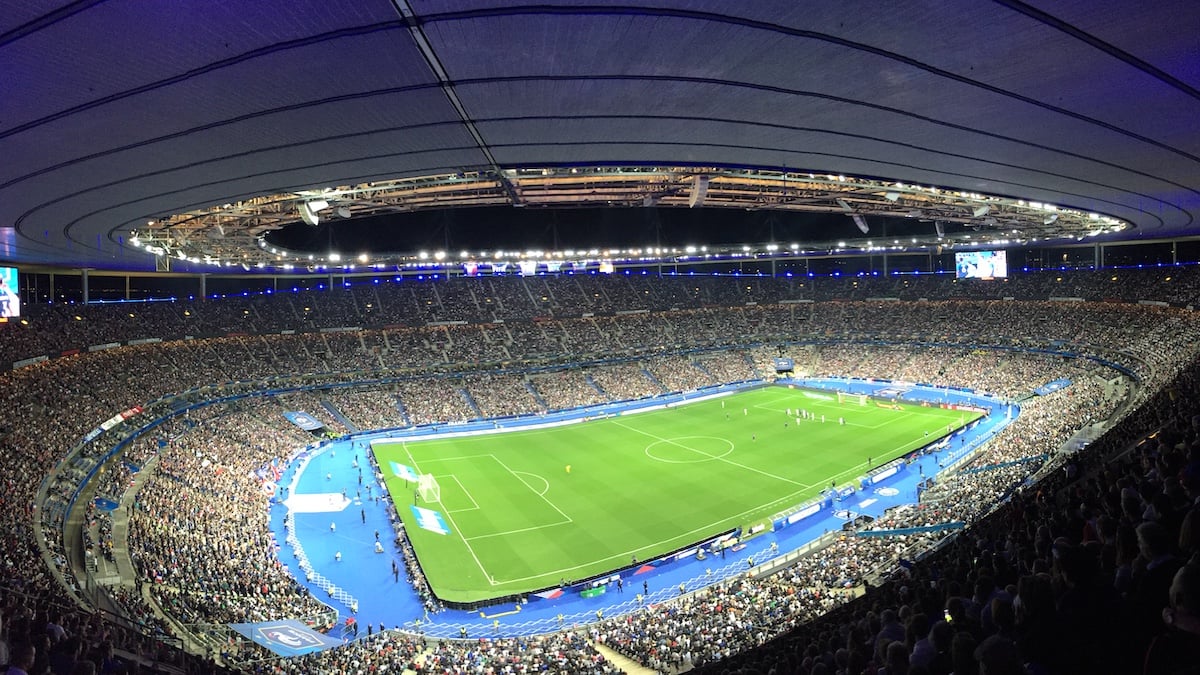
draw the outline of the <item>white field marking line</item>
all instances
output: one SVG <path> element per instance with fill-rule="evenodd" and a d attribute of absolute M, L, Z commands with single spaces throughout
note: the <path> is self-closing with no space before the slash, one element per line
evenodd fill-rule
<path fill-rule="evenodd" d="M 869 429 L 877 429 L 887 425 L 896 420 L 914 414 L 913 411 L 905 410 L 903 415 L 889 419 L 874 425 L 868 425 L 851 422 L 847 422 L 846 426 L 851 426 Z M 825 403 L 817 403 L 816 407 L 827 407 L 834 408 L 838 410 L 844 410 L 844 404 L 838 404 L 835 402 L 829 402 Z M 782 410 L 776 408 L 768 407 L 768 403 L 754 406 L 754 407 L 782 414 L 786 414 L 786 409 Z M 868 406 L 858 406 L 862 408 Z"/>
<path fill-rule="evenodd" d="M 857 425 L 872 429 L 878 429 L 888 425 L 896 421 L 901 420 L 913 415 L 912 411 L 904 411 L 903 413 L 885 420 L 875 425 Z"/>
<path fill-rule="evenodd" d="M 846 409 L 843 404 L 839 404 L 834 401 L 829 402 L 817 401 L 813 400 L 806 404 L 813 408 L 833 410 L 843 412 L 837 417 L 843 417 Z M 878 428 L 887 422 L 882 423 L 878 425 L 866 425 L 853 422 L 848 422 L 843 426 L 849 426 L 867 429 L 874 429 Z M 805 422 L 814 420 L 809 419 L 807 420 L 802 420 L 801 425 Z"/>
<path fill-rule="evenodd" d="M 493 455 L 489 453 L 482 453 L 484 454 L 440 457 L 435 457 L 425 460 L 428 462 L 434 462 L 451 461 L 471 459 L 488 458 L 493 457 Z"/>
<path fill-rule="evenodd" d="M 938 418 L 952 424 L 957 423 L 952 417 L 940 415 L 932 410 L 927 411 L 923 410 L 921 406 L 912 406 L 912 404 L 907 404 L 903 410 L 907 415 L 932 418 Z M 954 411 L 944 411 L 951 414 Z"/>
<path fill-rule="evenodd" d="M 397 437 L 377 440 L 388 445 L 406 442 L 414 445 L 440 443 L 448 443 L 456 441 L 487 441 L 492 435 L 501 433 L 538 435 L 555 432 L 578 425 L 531 424 L 525 427 L 506 427 L 494 430 L 494 434 L 477 434 L 468 436 L 446 437 L 434 434 L 410 438 Z M 695 406 L 699 406 L 721 399 L 708 399 L 700 401 L 689 400 L 682 403 L 674 404 L 669 408 L 646 411 L 636 410 L 637 414 L 656 414 Z M 578 424 L 601 424 L 615 421 L 619 417 L 607 414 L 590 420 L 578 422 Z M 486 454 L 449 457 L 432 457 L 426 460 L 430 462 L 453 459 L 488 456 Z M 794 400 L 791 396 L 779 400 Z M 742 407 L 755 407 L 760 404 L 750 406 L 742 404 Z M 737 406 L 730 406 L 728 410 L 735 410 Z"/>
<path fill-rule="evenodd" d="M 446 474 L 446 477 L 453 479 L 459 485 L 463 492 L 473 503 L 473 508 L 467 509 L 457 509 L 452 511 L 447 508 L 447 513 L 451 512 L 455 513 L 466 512 L 480 509 L 480 507 L 470 494 L 469 492 L 455 474 Z M 464 539 L 468 539 L 465 536 Z"/>
<path fill-rule="evenodd" d="M 389 439 L 389 443 L 406 441 L 413 444 L 444 444 L 467 441 L 485 442 L 494 440 L 494 436 L 501 434 L 521 434 L 538 435 L 559 432 L 564 429 L 575 427 L 584 424 L 598 424 L 608 420 L 608 417 L 599 417 L 589 420 L 567 425 L 551 424 L 532 424 L 521 427 L 505 427 L 478 434 L 446 437 L 435 434 L 413 438 L 403 438 Z M 438 461 L 442 459 L 454 459 L 458 457 L 443 458 L 437 457 L 428 461 Z M 486 454 L 472 455 L 475 457 L 486 456 Z"/>
<path fill-rule="evenodd" d="M 908 449 L 908 445 L 916 447 L 926 439 L 922 438 L 907 442 L 881 455 L 886 457 L 898 452 Z M 865 461 L 854 466 L 847 470 L 832 476 L 834 479 L 846 475 L 860 472 L 860 467 L 871 469 Z M 881 464 L 877 463 L 874 467 L 882 466 L 887 463 L 895 460 L 897 458 L 893 458 Z"/>
<path fill-rule="evenodd" d="M 491 576 L 487 571 L 474 549 L 463 535 L 461 530 L 453 519 L 453 515 L 442 507 L 446 517 L 454 529 L 456 535 L 462 541 L 485 577 L 491 585 L 496 585 Z M 402 447 L 408 456 L 418 474 L 418 476 L 421 472 L 417 463 L 408 449 L 407 444 L 404 440 L 401 440 Z"/>
<path fill-rule="evenodd" d="M 532 476 L 541 480 L 545 487 L 541 492 L 533 489 L 528 482 L 518 476 L 518 479 L 533 491 L 544 497 L 545 493 L 549 491 L 549 485 L 548 480 L 538 474 L 527 472 L 510 470 L 511 473 Z M 436 458 L 430 461 L 447 461 L 482 458 L 490 458 L 499 461 L 493 454 L 482 454 L 478 455 L 447 457 L 442 457 Z"/>
<path fill-rule="evenodd" d="M 939 422 L 936 426 L 939 430 L 941 427 L 940 421 L 946 421 L 950 424 L 955 424 L 957 420 L 931 412 L 923 411 L 917 408 L 907 406 L 902 409 L 904 414 L 887 420 L 869 428 L 876 429 L 886 425 L 893 421 L 910 416 L 914 416 L 932 418 L 939 418 Z M 967 425 L 964 424 L 957 428 Z M 858 426 L 867 426 L 865 425 L 855 425 Z"/>
<path fill-rule="evenodd" d="M 420 469 L 414 457 L 408 447 L 406 441 L 401 440 L 402 449 L 404 450 L 417 474 L 420 475 Z"/>
<path fill-rule="evenodd" d="M 435 462 L 467 459 L 490 458 L 497 462 L 515 476 L 528 488 L 540 496 L 557 510 L 559 509 L 544 496 L 549 489 L 549 485 L 548 480 L 537 474 L 511 470 L 492 454 L 481 454 L 475 455 L 448 457 L 440 457 L 429 460 Z M 517 474 L 533 476 L 541 480 L 547 486 L 541 493 L 531 487 L 528 482 Z M 568 519 L 565 521 L 551 524 L 511 531 L 512 532 L 520 532 L 541 527 L 549 527 L 574 521 L 560 510 L 558 512 Z M 463 538 L 472 540 L 505 533 L 495 533 L 486 535 L 479 535 Z M 475 509 L 461 509 L 453 511 L 456 513 L 469 511 Z M 456 479 L 462 487 L 463 484 L 457 479 L 456 475 L 447 474 Z M 476 503 L 476 508 L 481 508 L 473 498 L 471 502 Z M 470 497 L 469 493 L 463 485 L 463 490 Z"/>
<path fill-rule="evenodd" d="M 770 406 L 772 406 L 789 401 L 794 401 L 796 397 L 788 396 L 786 397 L 778 398 L 748 406 L 761 409 L 773 411 L 781 413 L 786 413 L 786 409 L 779 409 Z"/>
<path fill-rule="evenodd" d="M 901 399 L 896 402 L 901 405 L 904 413 L 926 417 L 941 417 L 944 419 L 950 419 L 942 416 L 941 412 L 950 413 L 954 412 L 947 410 L 931 406 L 923 406 L 916 402 Z M 831 407 L 839 409 L 846 409 L 845 406 L 851 406 L 859 408 L 871 407 L 873 406 L 862 406 L 856 403 L 838 403 L 836 400 L 832 401 L 821 401 L 814 399 L 813 405 Z M 878 399 L 869 399 L 869 403 L 873 402 Z"/>
<path fill-rule="evenodd" d="M 632 431 L 654 438 L 659 441 L 680 447 L 728 464 L 734 466 L 788 483 L 799 486 L 804 489 L 812 488 L 811 485 L 799 482 L 751 467 L 719 457 L 714 456 L 704 452 L 677 442 L 641 430 L 627 425 L 620 422 L 615 422 L 617 425 Z"/>
<path fill-rule="evenodd" d="M 529 489 L 540 497 L 569 522 L 574 522 L 572 518 L 564 512 L 552 502 L 543 494 L 536 491 L 523 479 L 518 474 L 518 472 L 514 471 L 498 458 L 493 455 L 493 459 L 521 482 Z"/>
<path fill-rule="evenodd" d="M 695 528 L 666 539 L 656 542 L 655 546 L 668 545 L 664 550 L 669 551 L 678 548 L 673 543 L 680 540 L 689 540 L 695 543 L 699 543 L 695 538 L 696 533 L 707 532 L 716 533 L 722 524 L 733 523 L 773 506 L 777 503 L 787 501 L 804 491 L 798 490 L 791 493 L 738 514 L 734 514 L 709 524 Z M 609 560 L 628 560 L 630 556 L 642 551 L 647 547 L 641 547 L 603 558 L 590 561 L 569 567 L 525 577 L 507 579 L 497 585 L 527 581 L 549 577 L 561 577 L 568 573 Z"/>
<path fill-rule="evenodd" d="M 561 521 L 556 523 L 534 526 L 506 531 L 490 533 L 480 535 L 476 535 L 465 539 L 474 540 L 504 536 L 533 531 L 570 524 L 573 521 Z"/>
<path fill-rule="evenodd" d="M 522 475 L 531 476 L 541 480 L 544 485 L 544 489 L 537 494 L 544 497 L 550 486 L 547 480 L 540 475 L 528 472 L 518 471 L 513 471 L 513 473 Z M 533 489 L 524 479 L 520 479 L 532 490 Z"/>
<path fill-rule="evenodd" d="M 874 425 L 868 425 L 851 422 L 847 422 L 846 426 L 851 426 L 869 429 L 878 429 L 897 420 L 909 416 L 915 415 L 925 417 L 931 417 L 945 419 L 950 419 L 934 413 L 921 411 L 908 406 L 912 405 L 910 402 L 906 407 L 902 409 L 902 415 L 890 418 L 884 421 Z M 814 407 L 824 408 L 828 408 L 842 411 L 846 411 L 845 404 L 838 404 L 834 402 L 816 403 Z M 857 406 L 857 404 L 852 404 L 856 407 L 861 408 L 867 406 Z"/>

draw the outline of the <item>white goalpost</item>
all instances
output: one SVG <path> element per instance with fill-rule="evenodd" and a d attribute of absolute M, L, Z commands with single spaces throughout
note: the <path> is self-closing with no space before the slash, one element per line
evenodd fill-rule
<path fill-rule="evenodd" d="M 417 487 L 420 498 L 426 503 L 433 502 L 440 502 L 440 487 L 435 478 L 432 474 L 421 474 L 418 478 L 418 485 Z"/>
<path fill-rule="evenodd" d="M 852 404 L 856 403 L 862 406 L 867 406 L 868 396 L 864 394 L 853 394 L 842 392 L 837 392 L 837 399 L 839 404 L 843 404 L 848 403 Z"/>

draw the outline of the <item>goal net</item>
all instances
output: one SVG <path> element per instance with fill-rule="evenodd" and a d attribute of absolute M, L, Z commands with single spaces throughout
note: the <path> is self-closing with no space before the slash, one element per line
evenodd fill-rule
<path fill-rule="evenodd" d="M 435 478 L 432 474 L 421 474 L 418 479 L 418 491 L 421 499 L 425 502 L 440 502 L 440 487 Z"/>
<path fill-rule="evenodd" d="M 863 406 L 867 405 L 868 396 L 864 394 L 854 394 L 839 392 L 837 393 L 838 403 L 847 404 L 845 403 L 862 405 Z"/>

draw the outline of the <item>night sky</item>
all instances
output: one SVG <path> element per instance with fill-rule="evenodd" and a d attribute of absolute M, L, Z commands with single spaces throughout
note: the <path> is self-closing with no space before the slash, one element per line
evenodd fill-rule
<path fill-rule="evenodd" d="M 824 246 L 842 239 L 863 239 L 851 219 L 840 214 L 806 214 L 723 208 L 519 208 L 503 206 L 420 211 L 348 220 L 328 220 L 315 227 L 298 222 L 268 236 L 268 243 L 301 252 L 396 253 L 437 250 L 460 251 L 599 248 L 711 246 L 776 242 L 786 245 L 795 242 L 805 246 Z M 932 235 L 933 224 L 910 220 L 870 218 L 870 237 Z"/>

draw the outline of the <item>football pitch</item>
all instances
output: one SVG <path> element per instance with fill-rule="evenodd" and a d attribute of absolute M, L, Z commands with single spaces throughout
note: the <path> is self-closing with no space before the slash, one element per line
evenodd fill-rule
<path fill-rule="evenodd" d="M 528 592 L 598 575 L 682 548 L 733 528 L 747 526 L 815 496 L 832 482 L 843 484 L 875 467 L 934 441 L 981 416 L 973 413 L 902 404 L 900 410 L 838 401 L 831 393 L 770 386 L 681 406 L 554 427 L 450 438 L 372 444 L 387 485 L 432 590 L 445 601 L 468 602 Z M 440 488 L 440 502 L 417 501 L 415 484 L 395 475 L 392 468 L 397 463 L 434 476 Z M 440 512 L 447 534 L 421 527 L 410 505 Z M 796 421 L 800 408 L 817 419 Z"/>

